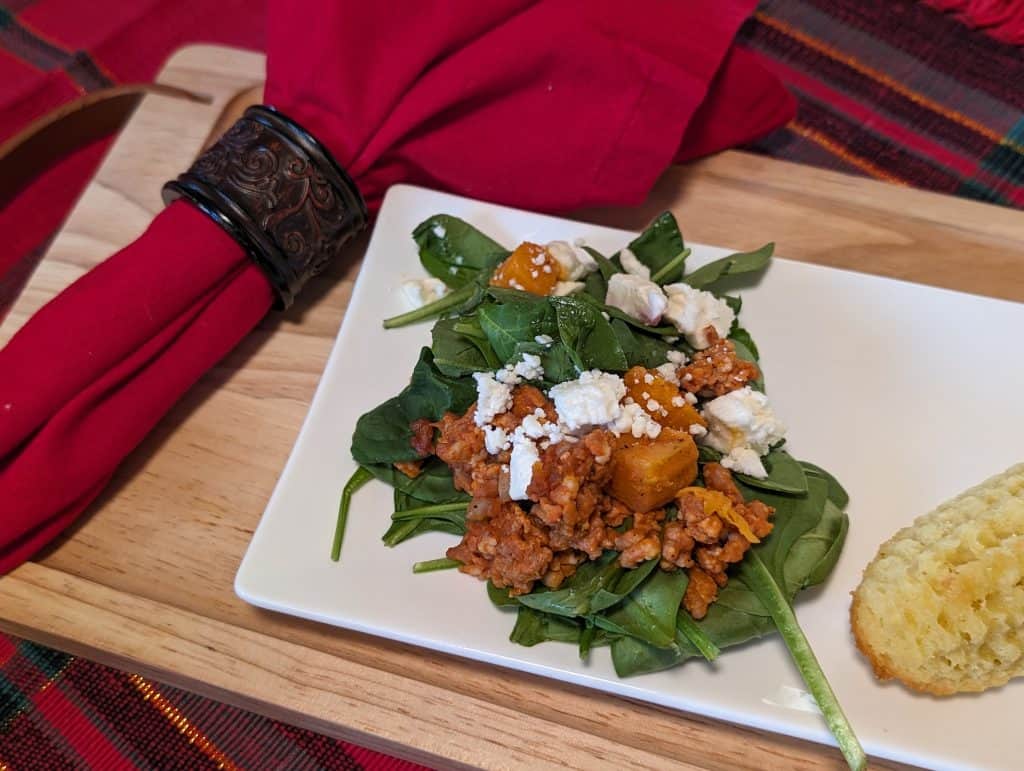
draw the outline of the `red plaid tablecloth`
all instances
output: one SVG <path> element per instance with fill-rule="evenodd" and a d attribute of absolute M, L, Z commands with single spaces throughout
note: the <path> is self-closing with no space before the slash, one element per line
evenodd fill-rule
<path fill-rule="evenodd" d="M 751 148 L 776 157 L 1011 206 L 1024 206 L 1024 49 L 997 41 L 913 0 L 767 0 L 741 32 L 740 43 L 760 52 L 800 99 L 799 114 L 790 125 Z M 415 766 L 38 646 L 0 636 L 0 771 L 75 768 L 152 768 L 411 769 Z M 262 42 L 262 3 L 257 0 L 158 0 L 73 2 L 69 0 L 0 0 L 0 143 L 35 118 L 83 93 L 112 84 L 150 80 L 175 48 L 201 41 L 260 49 Z M 33 181 L 0 211 L 0 309 L 14 296 L 93 173 L 110 142 L 105 139 L 78 150 Z"/>

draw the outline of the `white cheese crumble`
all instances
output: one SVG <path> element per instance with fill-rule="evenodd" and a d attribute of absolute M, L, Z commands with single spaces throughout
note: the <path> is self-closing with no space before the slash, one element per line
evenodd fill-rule
<path fill-rule="evenodd" d="M 682 407 L 686 404 L 686 400 L 680 395 L 672 396 L 671 405 L 678 408 Z"/>
<path fill-rule="evenodd" d="M 585 287 L 585 283 L 578 281 L 558 281 L 555 286 L 551 294 L 554 296 L 567 296 L 583 290 Z"/>
<path fill-rule="evenodd" d="M 734 311 L 724 302 L 709 292 L 696 289 L 684 283 L 665 285 L 664 290 L 668 297 L 667 308 L 663 317 L 671 322 L 683 335 L 688 343 L 698 349 L 708 348 L 709 344 L 705 330 L 711 325 L 722 339 L 726 337 L 735 319 Z"/>
<path fill-rule="evenodd" d="M 517 362 L 513 368 L 513 373 L 522 379 L 528 381 L 541 380 L 544 375 L 544 370 L 539 356 L 528 353 L 523 353 L 521 361 Z"/>
<path fill-rule="evenodd" d="M 641 276 L 625 273 L 616 273 L 609 278 L 605 302 L 608 306 L 617 308 L 633 318 L 652 326 L 659 323 L 668 306 L 668 300 L 658 285 Z"/>
<path fill-rule="evenodd" d="M 534 441 L 527 436 L 521 429 L 517 429 L 513 435 L 510 465 L 509 497 L 514 500 L 523 500 L 527 498 L 527 490 L 532 479 L 534 465 L 539 459 L 538 449 Z"/>
<path fill-rule="evenodd" d="M 489 425 L 483 425 L 485 447 L 488 453 L 492 455 L 496 455 L 502 451 L 509 448 L 511 441 L 507 431 L 497 426 Z"/>
<path fill-rule="evenodd" d="M 572 431 L 594 425 L 602 425 L 610 423 L 618 418 L 622 410 L 620 402 L 627 392 L 622 377 L 597 370 L 582 372 L 578 379 L 561 383 L 552 388 L 549 394 L 561 419 Z"/>
<path fill-rule="evenodd" d="M 546 245 L 546 251 L 558 262 L 560 278 L 566 281 L 576 281 L 597 269 L 597 264 L 593 257 L 582 247 L 582 242 L 575 242 L 571 244 L 565 241 L 552 241 Z"/>
<path fill-rule="evenodd" d="M 767 477 L 767 472 L 758 453 L 747 447 L 740 447 L 732 450 L 721 459 L 721 465 L 726 468 L 753 477 L 762 479 Z"/>
<path fill-rule="evenodd" d="M 669 350 L 666 355 L 668 362 L 677 366 L 678 367 L 684 366 L 688 360 L 686 354 L 681 351 L 673 350 Z"/>
<path fill-rule="evenodd" d="M 649 267 L 643 264 L 635 254 L 628 248 L 623 248 L 619 253 L 619 260 L 624 271 L 628 274 L 649 280 L 651 275 Z"/>
<path fill-rule="evenodd" d="M 607 424 L 608 429 L 617 436 L 628 433 L 637 438 L 647 437 L 656 439 L 663 427 L 656 421 L 636 402 L 623 405 L 617 418 L 612 422 Z"/>
<path fill-rule="evenodd" d="M 657 367 L 656 370 L 663 379 L 674 385 L 679 385 L 680 383 L 677 371 L 677 366 L 670 362 L 668 362 Z M 671 354 L 676 352 L 670 351 Z"/>
<path fill-rule="evenodd" d="M 535 342 L 543 346 L 551 346 L 555 340 L 550 336 L 545 334 L 541 334 L 534 337 Z"/>
<path fill-rule="evenodd" d="M 692 405 L 696 404 L 698 400 L 695 394 L 690 392 L 686 392 L 683 396 L 684 400 L 688 403 Z"/>
<path fill-rule="evenodd" d="M 698 423 L 694 423 L 689 426 L 688 430 L 691 435 L 697 437 L 701 437 L 707 434 L 707 429 L 703 426 Z"/>
<path fill-rule="evenodd" d="M 491 423 L 494 417 L 507 411 L 512 405 L 512 385 L 496 380 L 494 374 L 489 372 L 474 372 L 473 376 L 477 384 L 477 406 L 474 416 L 474 421 L 477 426 L 483 426 Z"/>
<path fill-rule="evenodd" d="M 445 296 L 450 289 L 439 279 L 431 277 L 429 278 L 405 280 L 400 285 L 401 291 L 406 300 L 415 309 L 435 301 Z"/>
<path fill-rule="evenodd" d="M 727 455 L 736 450 L 747 449 L 759 456 L 766 454 L 770 448 L 785 436 L 785 426 L 776 416 L 769 404 L 766 396 L 748 386 L 716 398 L 706 404 L 702 414 L 708 422 L 708 431 L 703 441 L 709 446 Z M 740 457 L 734 455 L 734 462 L 743 462 Z"/>

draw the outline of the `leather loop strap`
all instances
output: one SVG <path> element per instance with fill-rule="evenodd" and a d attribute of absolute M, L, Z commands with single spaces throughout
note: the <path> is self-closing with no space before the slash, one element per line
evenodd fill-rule
<path fill-rule="evenodd" d="M 225 229 L 252 257 L 266 275 L 277 296 L 277 308 L 288 308 L 307 280 L 322 271 L 348 240 L 365 227 L 368 221 L 366 205 L 354 183 L 313 136 L 275 109 L 263 105 L 248 108 L 242 117 L 184 173 L 163 187 L 165 204 L 184 197 Z"/>

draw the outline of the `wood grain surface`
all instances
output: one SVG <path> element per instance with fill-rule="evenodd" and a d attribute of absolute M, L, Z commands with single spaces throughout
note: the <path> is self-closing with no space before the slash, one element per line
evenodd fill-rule
<path fill-rule="evenodd" d="M 11 633 L 131 670 L 296 724 L 439 767 L 542 768 L 812 769 L 844 767 L 837 750 L 739 727 L 255 609 L 234 596 L 233 576 L 299 430 L 351 292 L 366 239 L 356 244 L 284 314 L 273 314 L 186 396 L 123 466 L 106 492 L 72 530 L 33 562 L 0 579 L 0 627 Z M 1022 213 L 732 152 L 667 172 L 648 202 L 636 209 L 580 211 L 576 218 L 637 230 L 664 207 L 676 212 L 689 239 L 746 249 L 771 235 L 781 256 L 1024 301 L 1024 217 Z M 54 293 L 142 232 L 160 205 L 160 185 L 186 167 L 216 130 L 258 97 L 263 71 L 262 55 L 200 45 L 180 51 L 167 65 L 159 80 L 209 97 L 205 102 L 146 96 L 0 331 L 0 345 Z"/>

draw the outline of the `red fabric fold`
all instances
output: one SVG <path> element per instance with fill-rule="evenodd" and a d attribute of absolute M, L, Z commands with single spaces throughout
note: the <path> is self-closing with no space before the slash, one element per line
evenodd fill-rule
<path fill-rule="evenodd" d="M 463 0 L 408 6 L 399 20 L 378 4 L 341 4 L 319 0 L 298 14 L 290 3 L 272 2 L 268 10 L 268 101 L 312 132 L 353 176 L 373 210 L 393 182 L 413 182 L 525 208 L 550 211 L 640 202 L 673 158 L 690 158 L 753 139 L 789 120 L 793 100 L 748 52 L 729 48 L 738 27 L 755 6 L 753 0 L 716 1 L 636 0 L 625 14 L 619 2 L 572 0 L 474 2 Z M 160 214 L 142 237 L 75 283 L 32 318 L 0 354 L 0 573 L 10 570 L 59 533 L 85 509 L 124 458 L 192 384 L 243 338 L 271 306 L 271 292 L 261 273 L 221 229 L 181 201 Z"/>
<path fill-rule="evenodd" d="M 1024 0 L 924 0 L 926 4 L 941 11 L 954 14 L 958 20 L 973 28 L 980 29 L 992 37 L 1003 42 L 1016 45 L 1024 45 Z"/>

